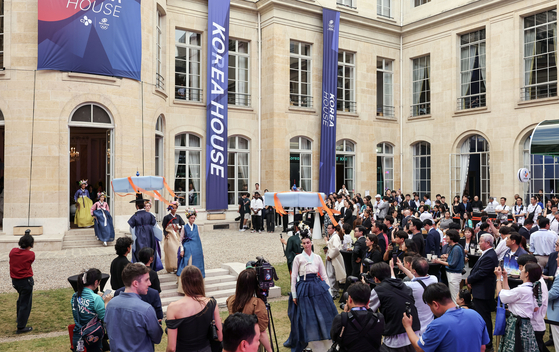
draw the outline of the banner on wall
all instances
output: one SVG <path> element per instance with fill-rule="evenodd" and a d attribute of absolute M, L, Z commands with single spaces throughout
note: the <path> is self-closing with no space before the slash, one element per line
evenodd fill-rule
<path fill-rule="evenodd" d="M 38 70 L 57 70 L 129 78 L 141 81 L 141 59 L 142 55 L 141 36 L 141 5 L 140 0 L 38 0 Z"/>
<path fill-rule="evenodd" d="M 320 156 L 319 179 L 319 191 L 327 194 L 335 192 L 335 173 L 336 161 L 335 161 L 337 105 L 337 81 L 338 59 L 338 49 L 340 12 L 327 9 L 323 9 L 323 66 L 321 99 L 322 103 L 321 116 L 321 133 Z"/>
<path fill-rule="evenodd" d="M 208 84 L 207 93 L 207 122 L 206 155 L 206 209 L 210 211 L 228 209 L 227 146 L 228 90 L 229 22 L 230 6 L 230 0 L 209 0 L 208 7 L 208 25 L 207 80 Z"/>

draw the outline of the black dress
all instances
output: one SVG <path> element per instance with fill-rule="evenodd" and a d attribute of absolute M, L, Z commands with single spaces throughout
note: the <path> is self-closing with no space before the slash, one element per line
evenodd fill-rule
<path fill-rule="evenodd" d="M 216 301 L 212 298 L 198 314 L 191 316 L 179 319 L 166 320 L 167 329 L 177 329 L 177 335 L 176 352 L 210 352 L 211 350 L 209 335 L 210 324 L 213 319 Z"/>

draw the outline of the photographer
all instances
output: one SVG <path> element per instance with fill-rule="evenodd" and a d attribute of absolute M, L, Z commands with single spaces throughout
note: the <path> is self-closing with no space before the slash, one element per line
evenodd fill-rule
<path fill-rule="evenodd" d="M 343 312 L 335 317 L 332 324 L 331 332 L 332 340 L 338 344 L 341 351 L 363 352 L 368 351 L 378 352 L 380 348 L 384 326 L 384 316 L 380 313 L 375 313 L 368 308 L 370 295 L 370 286 L 362 283 L 355 283 L 348 287 L 348 300 Z"/>
<path fill-rule="evenodd" d="M 258 323 L 260 335 L 259 339 L 261 344 L 265 348 L 267 352 L 271 352 L 272 349 L 267 331 L 269 321 L 264 301 L 263 301 L 258 283 L 256 271 L 255 269 L 250 268 L 242 271 L 237 278 L 236 290 L 234 295 L 229 297 L 226 302 L 229 314 L 238 313 L 242 313 L 250 315 L 255 315 L 258 319 Z"/>
<path fill-rule="evenodd" d="M 404 231 L 397 231 L 394 235 L 393 243 L 389 245 L 384 253 L 383 258 L 384 262 L 388 262 L 394 255 L 401 260 L 403 259 L 405 253 L 400 250 L 406 239 L 408 239 L 408 234 Z"/>

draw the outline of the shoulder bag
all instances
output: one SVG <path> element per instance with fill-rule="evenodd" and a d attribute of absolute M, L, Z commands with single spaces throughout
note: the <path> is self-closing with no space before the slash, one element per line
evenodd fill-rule
<path fill-rule="evenodd" d="M 88 313 L 94 315 L 94 316 L 86 325 L 81 327 L 80 331 L 81 335 L 81 339 L 86 347 L 91 344 L 96 343 L 103 338 L 105 333 L 102 323 L 97 314 L 90 311 L 83 305 L 83 310 Z M 79 313 L 78 300 L 77 295 L 74 301 L 74 307 Z"/>
<path fill-rule="evenodd" d="M 222 344 L 219 340 L 218 334 L 217 332 L 218 330 L 216 326 L 215 321 L 213 317 L 213 313 L 217 304 L 217 303 L 214 297 L 211 297 L 208 306 L 211 313 L 212 317 L 209 327 L 208 334 L 208 338 L 212 352 L 222 352 Z"/>
<path fill-rule="evenodd" d="M 505 306 L 500 300 L 500 296 L 498 299 L 496 311 L 495 327 L 494 330 L 493 335 L 497 336 L 501 336 L 505 334 L 506 320 L 505 312 L 506 312 Z"/>

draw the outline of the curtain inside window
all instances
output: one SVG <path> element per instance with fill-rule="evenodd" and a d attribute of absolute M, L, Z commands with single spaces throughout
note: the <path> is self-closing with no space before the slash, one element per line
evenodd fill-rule
<path fill-rule="evenodd" d="M 465 190 L 469 168 L 470 155 L 469 155 L 471 139 L 468 139 L 463 143 L 461 147 L 460 162 L 460 188 L 461 192 L 460 196 L 463 195 Z"/>

